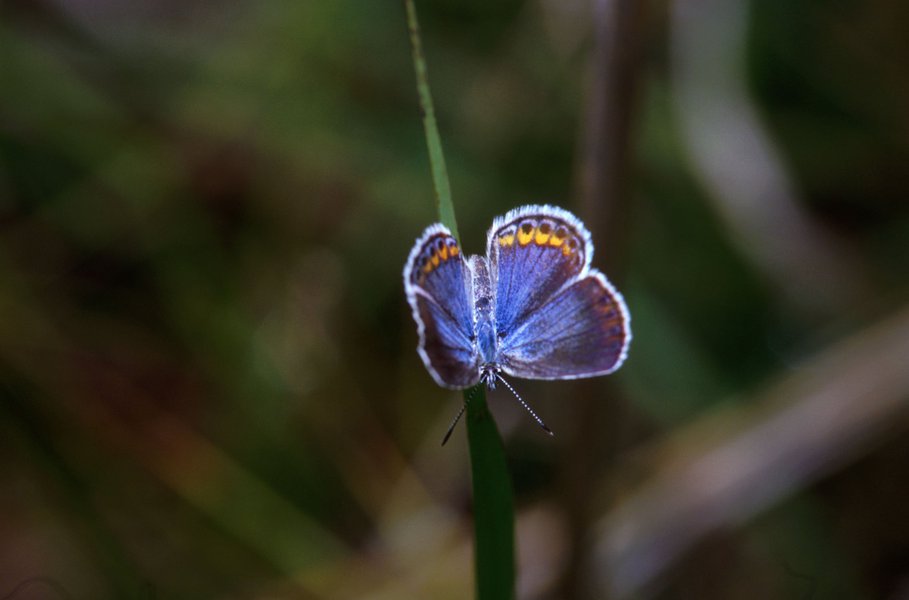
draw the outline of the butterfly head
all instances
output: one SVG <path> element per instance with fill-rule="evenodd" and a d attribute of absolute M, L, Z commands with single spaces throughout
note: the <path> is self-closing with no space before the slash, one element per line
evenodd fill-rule
<path fill-rule="evenodd" d="M 497 380 L 501 378 L 500 374 L 502 370 L 498 364 L 490 362 L 488 362 L 481 365 L 480 370 L 480 382 L 486 385 L 487 389 L 491 391 L 495 389 Z"/>

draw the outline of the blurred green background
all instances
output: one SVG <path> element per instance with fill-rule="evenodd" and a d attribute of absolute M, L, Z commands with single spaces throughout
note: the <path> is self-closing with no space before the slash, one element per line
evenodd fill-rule
<path fill-rule="evenodd" d="M 416 332 L 403 296 L 401 270 L 412 242 L 436 214 L 401 2 L 354 1 L 10 0 L 0 8 L 0 598 L 465 598 L 473 594 L 469 469 L 463 427 L 440 449 L 438 445 L 461 396 L 435 387 L 415 352 Z M 516 492 L 520 598 L 909 598 L 909 417 L 909 205 L 909 5 L 896 0 L 818 2 L 814 0 L 632 2 L 569 0 L 425 0 L 417 5 L 463 244 L 469 253 L 481 251 L 491 219 L 518 205 L 545 201 L 573 210 L 593 229 L 594 260 L 626 295 L 635 335 L 627 365 L 606 381 L 512 382 L 557 434 L 546 437 L 505 391 L 489 397 L 505 440 Z M 625 134 L 605 141 L 623 160 L 589 163 L 594 117 L 606 97 Z M 613 79 L 598 60 L 594 29 L 612 18 L 625 76 Z M 585 191 L 584 164 L 616 186 Z M 630 18 L 608 11 L 633 4 Z"/>

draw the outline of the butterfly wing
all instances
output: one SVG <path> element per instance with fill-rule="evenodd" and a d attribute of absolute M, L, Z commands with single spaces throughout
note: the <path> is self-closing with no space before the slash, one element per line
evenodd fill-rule
<path fill-rule="evenodd" d="M 548 206 L 527 206 L 515 210 L 495 221 L 488 235 L 487 248 L 496 294 L 496 322 L 499 339 L 498 361 L 505 372 L 517 377 L 541 379 L 567 379 L 607 374 L 618 368 L 624 360 L 631 337 L 629 314 L 622 297 L 601 273 L 589 267 L 593 249 L 589 233 L 581 222 L 568 211 Z"/>
<path fill-rule="evenodd" d="M 626 357 L 631 336 L 628 312 L 622 297 L 601 273 L 591 269 L 587 274 L 554 295 L 548 302 L 522 322 L 509 338 L 504 339 L 499 349 L 501 366 L 505 372 L 517 377 L 536 379 L 571 379 L 608 374 L 619 368 Z"/>
<path fill-rule="evenodd" d="M 440 386 L 455 389 L 470 387 L 479 381 L 479 359 L 474 341 L 473 324 L 474 320 L 471 293 L 472 275 L 456 241 L 448 229 L 439 224 L 428 227 L 415 244 L 405 265 L 403 275 L 406 296 L 418 328 L 419 340 L 418 351 L 429 373 Z"/>

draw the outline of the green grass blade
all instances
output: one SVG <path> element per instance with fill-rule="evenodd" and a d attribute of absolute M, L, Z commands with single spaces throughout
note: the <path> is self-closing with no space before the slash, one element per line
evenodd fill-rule
<path fill-rule="evenodd" d="M 496 425 L 487 407 L 484 388 L 481 384 L 472 390 L 465 391 L 465 401 L 470 400 L 467 404 L 467 425 L 474 497 L 476 592 L 478 600 L 511 600 L 514 596 L 515 563 L 514 558 L 514 509 L 513 494 L 502 441 Z M 459 239 L 449 182 L 435 116 L 421 43 L 416 11 L 413 0 L 405 0 L 415 73 L 436 196 L 437 209 L 440 221 Z"/>
<path fill-rule="evenodd" d="M 435 117 L 434 109 L 422 47 L 419 26 L 413 0 L 405 0 L 406 11 L 417 87 L 423 120 L 424 130 L 429 154 L 438 214 L 441 222 L 450 230 L 456 239 L 460 240 L 451 195 L 451 191 L 440 138 Z"/>
<path fill-rule="evenodd" d="M 474 497 L 476 590 L 478 600 L 509 600 L 514 598 L 514 511 L 513 494 L 501 437 L 487 405 L 483 385 L 465 392 L 465 401 L 469 392 L 472 397 L 467 406 L 467 425 L 472 471 L 472 480 Z"/>

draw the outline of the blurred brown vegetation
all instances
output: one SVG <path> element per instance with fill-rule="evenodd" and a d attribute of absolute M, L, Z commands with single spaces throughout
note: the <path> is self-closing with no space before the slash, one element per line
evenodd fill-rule
<path fill-rule="evenodd" d="M 472 594 L 470 492 L 463 432 L 442 449 L 438 443 L 460 400 L 433 384 L 414 351 L 416 335 L 401 292 L 400 269 L 415 236 L 434 219 L 431 183 L 416 99 L 402 6 L 396 2 L 231 2 L 12 0 L 0 8 L 0 598 L 466 598 Z M 417 4 L 464 246 L 479 253 L 491 218 L 521 204 L 544 201 L 578 211 L 595 232 L 595 260 L 626 294 L 635 336 L 629 360 L 616 377 L 586 382 L 513 382 L 557 434 L 545 437 L 505 392 L 489 398 L 506 440 L 518 502 L 519 594 L 521 598 L 909 598 L 909 417 L 909 73 L 909 6 L 897 0 L 819 2 L 807 0 L 649 2 L 622 13 L 628 2 L 429 0 Z"/>

